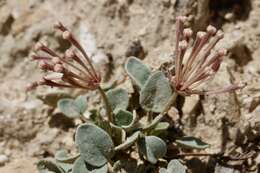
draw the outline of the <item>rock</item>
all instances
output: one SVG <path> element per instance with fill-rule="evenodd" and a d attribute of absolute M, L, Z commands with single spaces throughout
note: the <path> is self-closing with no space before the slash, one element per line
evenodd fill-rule
<path fill-rule="evenodd" d="M 0 166 L 4 165 L 7 161 L 8 162 L 9 159 L 8 158 L 6 155 L 0 155 Z"/>
<path fill-rule="evenodd" d="M 146 54 L 140 40 L 136 40 L 132 42 L 131 42 L 126 51 L 125 56 L 127 57 L 134 56 L 141 59 L 145 59 L 144 58 Z"/>
<path fill-rule="evenodd" d="M 189 114 L 193 113 L 194 109 L 196 108 L 199 103 L 200 98 L 199 97 L 198 95 L 193 95 L 189 97 L 184 98 L 186 99 L 185 100 L 182 110 L 184 114 Z"/>

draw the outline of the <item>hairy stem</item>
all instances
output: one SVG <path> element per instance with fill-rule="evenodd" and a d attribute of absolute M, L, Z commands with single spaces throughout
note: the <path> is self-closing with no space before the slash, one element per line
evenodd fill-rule
<path fill-rule="evenodd" d="M 113 115 L 112 110 L 112 108 L 103 89 L 102 89 L 99 85 L 98 90 L 100 93 L 104 103 L 106 111 L 106 113 L 108 117 L 109 122 L 114 123 Z"/>
<path fill-rule="evenodd" d="M 163 119 L 164 115 L 168 112 L 171 107 L 176 101 L 176 99 L 178 95 L 175 91 L 169 100 L 167 104 L 163 110 L 159 115 L 155 117 L 151 124 L 150 124 L 143 128 L 144 131 L 148 131 L 153 128 Z"/>

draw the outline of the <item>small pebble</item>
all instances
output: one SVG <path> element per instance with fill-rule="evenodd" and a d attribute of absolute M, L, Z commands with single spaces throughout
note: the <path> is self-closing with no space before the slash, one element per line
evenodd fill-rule
<path fill-rule="evenodd" d="M 4 165 L 7 161 L 8 163 L 8 157 L 5 155 L 0 155 L 0 166 Z"/>

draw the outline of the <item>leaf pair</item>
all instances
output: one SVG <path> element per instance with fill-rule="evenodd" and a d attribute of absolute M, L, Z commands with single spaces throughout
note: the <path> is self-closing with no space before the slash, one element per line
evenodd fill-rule
<path fill-rule="evenodd" d="M 129 99 L 127 91 L 123 89 L 119 88 L 114 88 L 116 89 L 109 90 L 106 94 L 109 102 L 112 108 L 114 115 L 115 125 L 117 125 L 121 127 L 124 126 L 128 126 L 133 120 L 133 115 L 131 112 L 127 111 L 127 108 L 129 104 Z"/>
<path fill-rule="evenodd" d="M 140 95 L 139 102 L 142 107 L 147 111 L 157 112 L 158 113 L 162 112 L 165 106 L 168 102 L 172 94 L 172 90 L 170 84 L 168 80 L 163 73 L 164 72 L 158 71 L 152 73 L 150 69 L 138 59 L 134 57 L 130 57 L 125 65 L 125 69 L 135 85 L 140 89 Z"/>
<path fill-rule="evenodd" d="M 142 138 L 138 141 L 138 147 L 139 153 L 145 156 L 145 157 L 150 163 L 155 164 L 156 164 L 158 159 L 164 157 L 167 151 L 167 147 L 165 142 L 161 139 L 159 137 L 153 136 L 146 136 Z"/>
<path fill-rule="evenodd" d="M 58 107 L 61 112 L 65 115 L 70 118 L 78 118 L 83 115 L 87 108 L 87 101 L 85 96 L 79 96 L 75 99 L 76 100 L 67 98 L 63 99 L 60 99 L 58 102 Z"/>

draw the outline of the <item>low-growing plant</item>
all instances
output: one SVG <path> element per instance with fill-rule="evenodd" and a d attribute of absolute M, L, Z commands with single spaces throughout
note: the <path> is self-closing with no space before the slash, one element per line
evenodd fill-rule
<path fill-rule="evenodd" d="M 29 90 L 41 85 L 46 85 L 51 87 L 68 88 L 77 88 L 85 90 L 97 90 L 102 98 L 106 112 L 104 117 L 97 109 L 88 119 L 83 113 L 88 109 L 86 97 L 81 95 L 74 99 L 70 98 L 63 98 L 58 101 L 57 106 L 63 114 L 70 118 L 81 118 L 83 123 L 78 126 L 75 135 L 75 143 L 79 153 L 73 156 L 64 150 L 58 151 L 53 159 L 47 159 L 39 161 L 37 165 L 40 172 L 43 173 L 49 171 L 60 173 L 82 173 L 88 172 L 97 173 L 129 171 L 127 169 L 130 160 L 136 160 L 136 167 L 133 172 L 146 172 L 151 168 L 153 172 L 168 173 L 185 173 L 186 169 L 181 160 L 170 160 L 175 156 L 167 156 L 167 145 L 174 144 L 179 149 L 194 149 L 201 150 L 210 146 L 196 137 L 188 136 L 184 136 L 177 139 L 170 136 L 170 132 L 172 129 L 170 120 L 166 118 L 170 108 L 178 102 L 179 95 L 185 97 L 194 94 L 204 95 L 215 94 L 233 91 L 242 88 L 242 84 L 233 84 L 227 87 L 220 89 L 204 91 L 197 89 L 202 85 L 212 79 L 217 72 L 226 53 L 226 49 L 215 50 L 214 48 L 218 41 L 223 38 L 223 31 L 217 30 L 212 26 L 208 26 L 206 32 L 198 32 L 194 41 L 192 44 L 192 30 L 189 28 L 184 28 L 185 17 L 181 16 L 176 19 L 176 40 L 174 53 L 171 60 L 166 67 L 161 70 L 152 69 L 136 57 L 130 57 L 125 64 L 125 70 L 131 80 L 137 94 L 129 94 L 126 89 L 118 87 L 110 89 L 106 92 L 102 87 L 102 78 L 98 70 L 96 70 L 90 58 L 74 35 L 61 23 L 56 24 L 55 28 L 61 31 L 63 39 L 68 41 L 72 46 L 62 56 L 52 50 L 45 44 L 40 42 L 35 45 L 35 54 L 31 57 L 39 63 L 39 67 L 43 70 L 49 72 L 40 81 L 32 83 L 28 88 Z M 140 100 L 132 106 L 129 98 L 138 97 L 131 100 Z M 157 163 L 159 162 L 163 163 L 167 169 Z"/>

